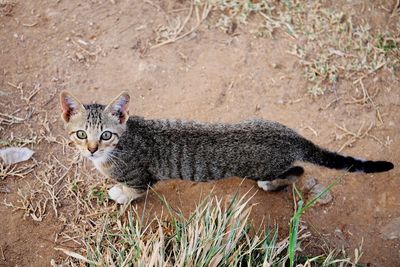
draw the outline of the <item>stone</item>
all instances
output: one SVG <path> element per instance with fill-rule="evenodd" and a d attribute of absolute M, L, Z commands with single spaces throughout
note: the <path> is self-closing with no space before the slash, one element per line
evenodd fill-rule
<path fill-rule="evenodd" d="M 336 228 L 334 232 L 335 236 L 342 240 L 346 240 L 345 239 L 343 232 L 338 228 Z"/>
<path fill-rule="evenodd" d="M 317 184 L 313 186 L 310 192 L 311 192 L 310 200 L 316 197 L 322 192 L 326 189 L 323 185 Z M 329 191 L 327 192 L 317 200 L 317 204 L 318 203 L 322 205 L 325 205 L 329 203 L 334 199 Z"/>
<path fill-rule="evenodd" d="M 310 191 L 317 183 L 316 179 L 313 177 L 308 177 L 304 182 L 303 186 L 305 190 Z"/>
<path fill-rule="evenodd" d="M 400 238 L 400 217 L 396 217 L 398 218 L 393 219 L 390 223 L 383 227 L 380 232 L 381 234 L 380 236 L 382 239 L 389 240 Z"/>

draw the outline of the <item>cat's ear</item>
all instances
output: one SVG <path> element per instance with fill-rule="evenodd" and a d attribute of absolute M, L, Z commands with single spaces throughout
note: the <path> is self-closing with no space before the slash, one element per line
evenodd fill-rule
<path fill-rule="evenodd" d="M 114 116 L 118 119 L 120 123 L 125 123 L 129 116 L 128 111 L 128 106 L 130 98 L 129 94 L 127 92 L 123 92 L 117 97 L 105 108 L 105 112 L 109 112 L 112 116 Z"/>
<path fill-rule="evenodd" d="M 83 106 L 73 95 L 66 91 L 62 91 L 60 97 L 60 102 L 62 110 L 62 118 L 63 118 L 65 122 L 69 122 L 70 118 L 74 115 L 80 113 L 84 108 Z"/>

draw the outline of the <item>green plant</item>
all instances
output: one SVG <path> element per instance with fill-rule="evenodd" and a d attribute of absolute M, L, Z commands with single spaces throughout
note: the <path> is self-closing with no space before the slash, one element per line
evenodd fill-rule
<path fill-rule="evenodd" d="M 299 224 L 301 215 L 309 208 L 316 203 L 319 198 L 320 198 L 333 188 L 341 179 L 341 176 L 332 182 L 326 189 L 316 196 L 306 204 L 304 206 L 304 201 L 301 194 L 298 190 L 295 185 L 293 187 L 294 195 L 298 197 L 299 199 L 297 202 L 295 213 L 290 222 L 289 241 L 289 253 L 290 267 L 294 266 L 295 260 L 295 253 L 297 248 L 297 244 L 299 228 Z"/>
<path fill-rule="evenodd" d="M 249 203 L 252 198 L 248 193 L 240 197 L 236 194 L 230 199 L 220 199 L 209 196 L 205 198 L 187 218 L 180 212 L 171 207 L 163 197 L 159 197 L 169 214 L 157 217 L 146 223 L 135 209 L 130 209 L 125 213 L 106 213 L 100 218 L 96 220 L 97 228 L 96 232 L 87 233 L 84 240 L 85 246 L 81 254 L 63 249 L 59 249 L 70 256 L 72 261 L 84 262 L 90 266 L 284 266 L 289 261 L 291 267 L 300 262 L 306 266 L 313 264 L 328 266 L 339 262 L 344 266 L 351 264 L 350 259 L 335 259 L 333 252 L 323 256 L 295 258 L 302 236 L 299 237 L 299 224 L 301 215 L 337 183 L 338 178 L 327 189 L 305 205 L 300 193 L 295 187 L 294 191 L 299 198 L 294 216 L 291 221 L 289 237 L 279 241 L 276 226 L 273 230 L 255 231 L 249 223 L 249 218 L 252 207 Z"/>

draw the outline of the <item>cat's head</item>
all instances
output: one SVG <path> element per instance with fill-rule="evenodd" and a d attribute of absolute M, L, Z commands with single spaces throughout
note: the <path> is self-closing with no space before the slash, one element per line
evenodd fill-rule
<path fill-rule="evenodd" d="M 65 127 L 73 144 L 78 148 L 82 155 L 92 160 L 101 162 L 107 160 L 110 152 L 113 151 L 126 127 L 126 122 L 129 116 L 128 111 L 129 96 L 125 91 L 117 97 L 108 105 L 93 104 L 83 105 L 69 92 L 63 91 L 60 96 L 62 112 L 62 118 L 64 121 Z"/>

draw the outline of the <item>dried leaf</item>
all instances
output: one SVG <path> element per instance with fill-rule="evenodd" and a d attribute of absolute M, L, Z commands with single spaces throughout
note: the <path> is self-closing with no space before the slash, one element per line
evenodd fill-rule
<path fill-rule="evenodd" d="M 6 148 L 0 149 L 0 156 L 6 165 L 10 165 L 25 161 L 31 158 L 34 153 L 35 152 L 29 149 L 30 148 L 12 147 L 8 147 L 10 148 Z"/>

